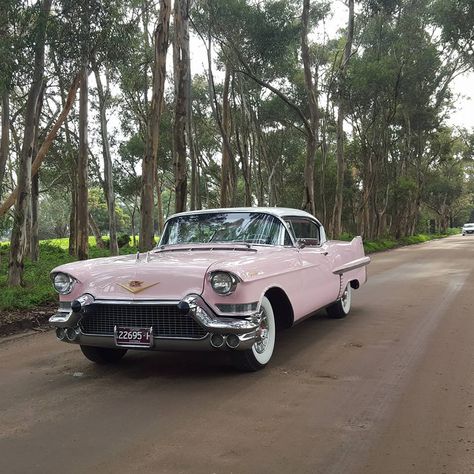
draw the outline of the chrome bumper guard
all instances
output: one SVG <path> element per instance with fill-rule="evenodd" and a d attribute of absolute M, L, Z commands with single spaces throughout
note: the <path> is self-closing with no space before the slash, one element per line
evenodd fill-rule
<path fill-rule="evenodd" d="M 155 337 L 156 342 L 153 346 L 152 350 L 190 350 L 194 347 L 198 350 L 205 349 L 201 342 L 205 342 L 208 350 L 216 349 L 210 342 L 210 337 L 214 334 L 223 335 L 225 339 L 228 335 L 236 335 L 239 340 L 238 346 L 231 349 L 242 350 L 250 349 L 254 343 L 258 341 L 260 337 L 261 312 L 257 310 L 253 313 L 240 317 L 222 317 L 215 314 L 199 295 L 191 294 L 178 303 L 183 313 L 188 313 L 196 322 L 208 330 L 209 334 L 204 340 L 199 341 L 170 340 Z M 111 347 L 115 345 L 114 336 L 92 336 L 83 334 L 78 327 L 79 322 L 83 315 L 83 311 L 91 304 L 99 302 L 89 295 L 84 295 L 73 303 L 74 310 L 63 305 L 58 310 L 48 321 L 52 326 L 58 328 L 75 328 L 79 330 L 79 337 L 74 341 L 65 342 L 74 342 L 86 345 L 93 345 Z M 79 307 L 76 303 L 78 300 L 81 304 Z M 224 344 L 222 348 L 230 348 Z"/>

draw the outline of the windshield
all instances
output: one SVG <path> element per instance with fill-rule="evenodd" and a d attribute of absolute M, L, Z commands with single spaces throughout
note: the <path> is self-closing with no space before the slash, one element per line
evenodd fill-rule
<path fill-rule="evenodd" d="M 214 213 L 185 215 L 169 219 L 159 245 L 191 243 L 243 242 L 248 243 L 278 245 L 283 244 L 288 245 L 290 241 L 287 233 L 280 221 L 273 216 L 261 213 L 233 212 L 229 213 Z"/>
<path fill-rule="evenodd" d="M 470 227 L 468 228 L 474 227 L 474 223 L 468 223 L 463 226 L 465 227 Z"/>

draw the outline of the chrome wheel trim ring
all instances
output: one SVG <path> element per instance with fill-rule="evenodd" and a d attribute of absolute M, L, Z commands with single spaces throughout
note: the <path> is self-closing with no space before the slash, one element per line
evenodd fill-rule
<path fill-rule="evenodd" d="M 276 330 L 275 322 L 270 302 L 266 298 L 262 303 L 261 309 L 262 311 L 262 316 L 261 325 L 262 333 L 259 341 L 254 343 L 251 349 L 254 357 L 260 364 L 265 365 L 270 360 L 274 350 Z M 271 316 L 268 314 L 271 310 Z M 268 304 L 269 308 L 265 308 Z"/>
<path fill-rule="evenodd" d="M 350 311 L 351 303 L 351 288 L 350 284 L 348 284 L 345 289 L 340 301 L 341 302 L 341 306 L 345 314 L 346 314 Z"/>

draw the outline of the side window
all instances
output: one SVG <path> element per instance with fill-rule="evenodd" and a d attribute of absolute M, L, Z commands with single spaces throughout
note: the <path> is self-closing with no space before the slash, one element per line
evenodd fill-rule
<path fill-rule="evenodd" d="M 320 245 L 321 241 L 320 230 L 318 225 L 312 221 L 308 219 L 295 217 L 289 217 L 285 219 L 297 240 L 303 241 L 305 245 L 310 246 Z"/>

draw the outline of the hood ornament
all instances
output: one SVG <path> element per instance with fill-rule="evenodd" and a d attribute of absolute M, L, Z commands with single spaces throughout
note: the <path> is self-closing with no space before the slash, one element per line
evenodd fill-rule
<path fill-rule="evenodd" d="M 149 284 L 145 284 L 145 282 L 136 280 L 132 280 L 127 283 L 117 283 L 119 286 L 134 294 L 141 292 L 160 283 L 160 282 L 151 283 Z"/>

